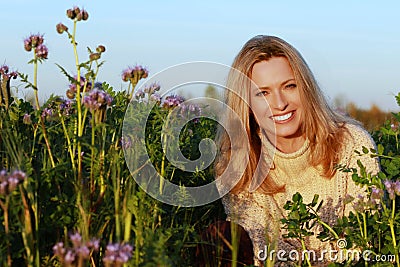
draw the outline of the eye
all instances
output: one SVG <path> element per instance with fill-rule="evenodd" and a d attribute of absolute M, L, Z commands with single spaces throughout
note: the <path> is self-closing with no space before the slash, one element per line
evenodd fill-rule
<path fill-rule="evenodd" d="M 294 83 L 289 83 L 291 84 L 288 84 L 284 87 L 287 89 L 293 89 L 297 87 L 298 86 Z"/>
<path fill-rule="evenodd" d="M 269 92 L 265 90 L 261 90 L 263 91 L 257 93 L 256 96 L 265 96 L 269 94 Z"/>

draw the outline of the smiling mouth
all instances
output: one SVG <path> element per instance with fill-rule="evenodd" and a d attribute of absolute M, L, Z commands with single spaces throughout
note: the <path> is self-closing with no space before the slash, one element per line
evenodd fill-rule
<path fill-rule="evenodd" d="M 271 117 L 273 121 L 278 122 L 284 122 L 289 120 L 293 117 L 294 113 L 293 111 L 291 112 L 290 112 L 284 115 L 277 116 L 273 116 Z"/>

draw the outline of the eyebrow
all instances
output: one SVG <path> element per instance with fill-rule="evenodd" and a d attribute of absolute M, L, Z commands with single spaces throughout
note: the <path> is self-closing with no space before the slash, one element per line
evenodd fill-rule
<path fill-rule="evenodd" d="M 271 89 L 267 86 L 263 86 L 259 87 L 255 86 L 253 90 L 262 90 Z M 290 79 L 286 80 L 280 84 L 281 86 L 291 81 L 294 81 L 295 83 L 295 79 L 293 78 L 288 78 Z"/>

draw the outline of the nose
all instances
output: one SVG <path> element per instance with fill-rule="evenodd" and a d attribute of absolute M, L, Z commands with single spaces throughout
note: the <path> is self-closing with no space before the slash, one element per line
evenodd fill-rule
<path fill-rule="evenodd" d="M 276 109 L 282 111 L 286 109 L 288 105 L 288 103 L 287 99 L 283 93 L 281 92 L 275 92 L 277 93 L 273 94 L 271 106 L 271 108 Z"/>

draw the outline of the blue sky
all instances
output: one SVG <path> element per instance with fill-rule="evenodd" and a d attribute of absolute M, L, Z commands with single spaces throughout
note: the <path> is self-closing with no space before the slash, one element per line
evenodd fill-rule
<path fill-rule="evenodd" d="M 39 88 L 41 100 L 46 99 L 51 93 L 64 94 L 68 86 L 68 81 L 59 71 L 55 64 L 60 64 L 75 75 L 73 52 L 66 36 L 57 34 L 54 26 L 61 21 L 71 28 L 71 21 L 65 16 L 65 11 L 75 5 L 86 9 L 89 13 L 89 20 L 78 24 L 77 40 L 79 44 L 81 61 L 86 59 L 86 47 L 94 48 L 100 44 L 106 45 L 107 50 L 103 57 L 106 62 L 99 74 L 99 80 L 108 82 L 116 89 L 126 88 L 127 84 L 122 82 L 121 73 L 125 68 L 138 64 L 146 66 L 152 75 L 174 65 L 192 61 L 210 61 L 230 65 L 243 44 L 252 37 L 258 34 L 276 35 L 286 40 L 298 49 L 309 64 L 327 97 L 332 101 L 337 95 L 360 106 L 367 109 L 373 102 L 385 110 L 399 110 L 393 95 L 400 91 L 400 29 L 398 19 L 400 8 L 400 1 L 222 1 L 120 1 L 45 0 L 40 1 L 16 0 L 12 1 L 1 0 L 1 22 L 0 61 L 19 71 L 32 75 L 32 66 L 26 64 L 32 56 L 23 50 L 23 39 L 34 33 L 44 34 L 46 44 L 49 49 L 49 58 L 39 69 Z M 24 93 L 23 86 L 19 86 L 20 93 Z"/>

